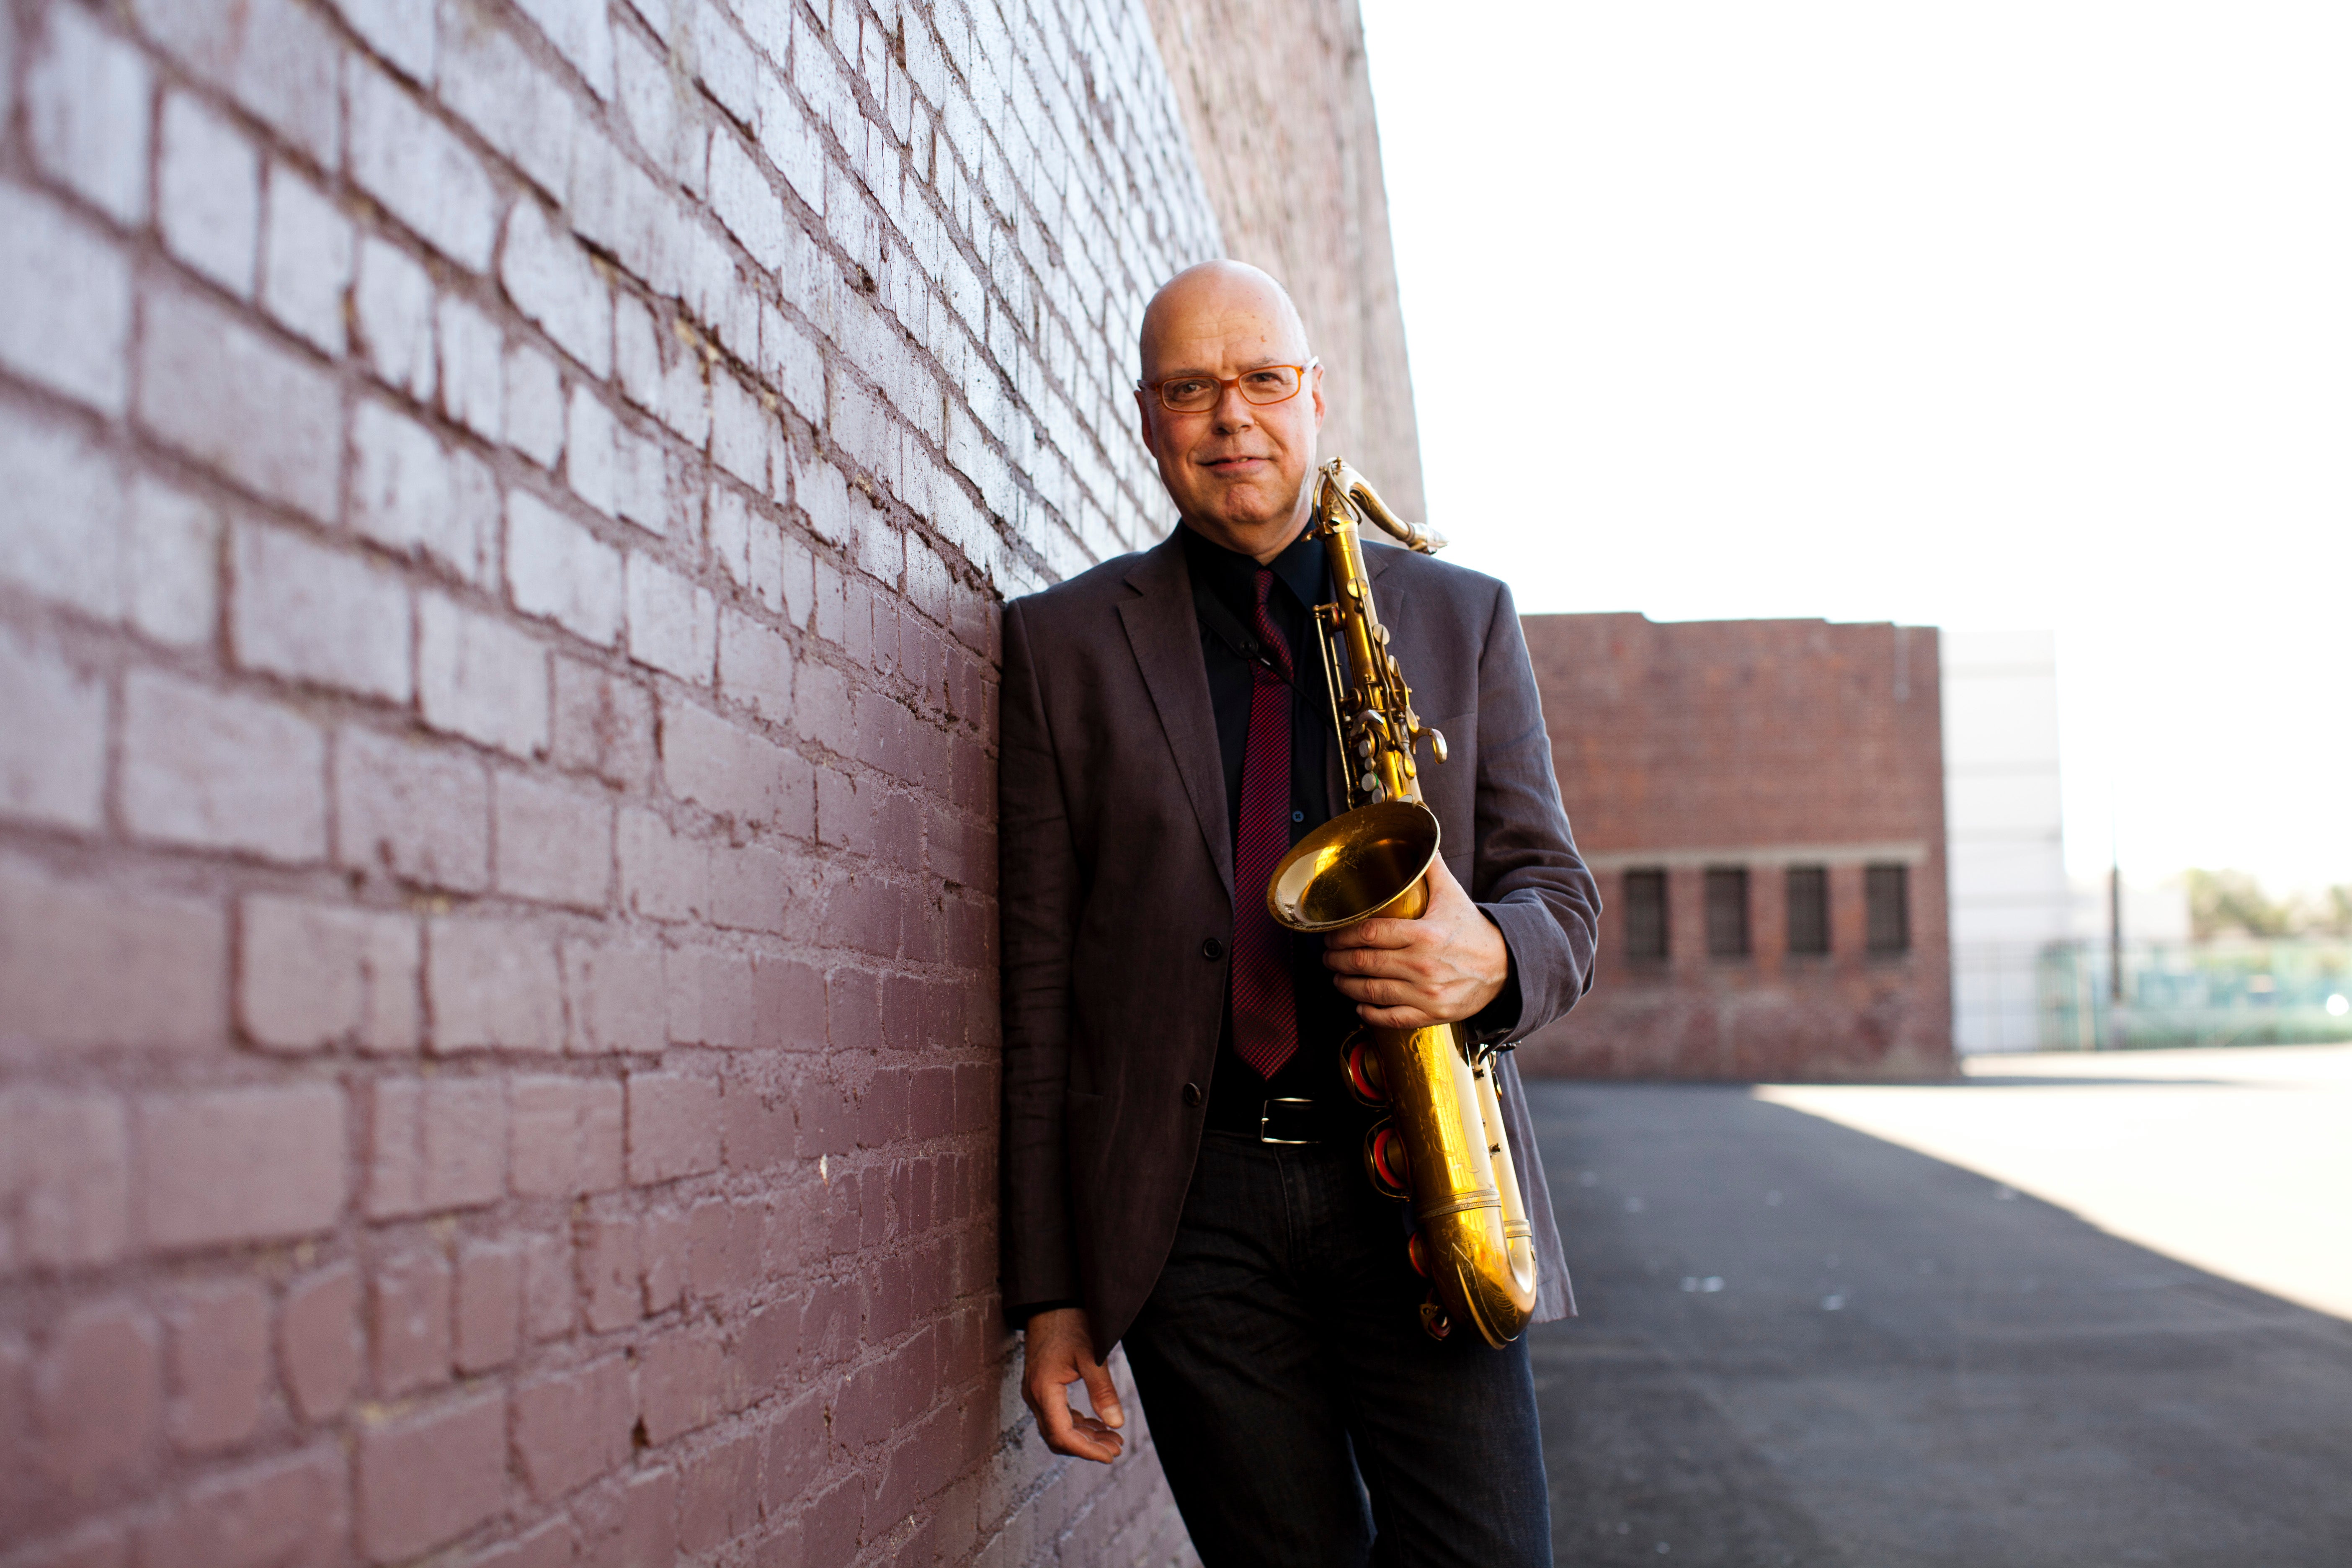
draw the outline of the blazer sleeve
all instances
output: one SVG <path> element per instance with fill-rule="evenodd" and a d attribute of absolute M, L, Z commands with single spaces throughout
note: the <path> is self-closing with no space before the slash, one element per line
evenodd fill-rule
<path fill-rule="evenodd" d="M 1066 1115 L 1071 1005 L 1071 967 L 1082 880 L 1025 616 L 1017 602 L 1003 613 L 1003 674 L 1000 698 L 999 826 L 1003 1109 L 1002 1142 L 1001 1286 L 1005 1317 L 1019 1328 L 1031 1310 L 1080 1303 L 1068 1189 Z"/>
<path fill-rule="evenodd" d="M 1494 1020 L 1496 1038 L 1514 1043 L 1567 1012 L 1591 987 L 1601 905 L 1597 881 L 1580 858 L 1562 805 L 1534 673 L 1509 588 L 1498 583 L 1479 661 L 1475 861 L 1471 894 L 1507 940 L 1519 1005 L 1516 1020 Z"/>

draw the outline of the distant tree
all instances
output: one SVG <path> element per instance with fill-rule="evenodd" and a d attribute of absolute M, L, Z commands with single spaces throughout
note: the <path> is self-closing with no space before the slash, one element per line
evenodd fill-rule
<path fill-rule="evenodd" d="M 2265 895 L 2253 877 L 2243 871 L 2191 869 L 2186 875 L 2193 937 L 2200 942 L 2232 931 L 2262 939 L 2290 935 L 2299 924 L 2294 906 L 2275 902 Z"/>
<path fill-rule="evenodd" d="M 2312 929 L 2335 937 L 2352 937 L 2352 884 L 2336 884 L 2326 889 L 2321 909 L 2311 922 Z"/>

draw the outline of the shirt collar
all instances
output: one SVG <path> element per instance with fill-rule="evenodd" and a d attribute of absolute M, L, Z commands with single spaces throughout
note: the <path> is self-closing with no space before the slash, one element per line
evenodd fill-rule
<path fill-rule="evenodd" d="M 1260 565 L 1254 558 L 1220 546 L 1186 524 L 1179 523 L 1189 566 L 1197 578 L 1204 577 L 1221 595 L 1246 605 L 1255 603 L 1255 575 Z M 1278 582 L 1290 590 L 1302 607 L 1311 607 L 1323 598 L 1326 575 L 1326 549 L 1310 526 L 1269 563 Z"/>

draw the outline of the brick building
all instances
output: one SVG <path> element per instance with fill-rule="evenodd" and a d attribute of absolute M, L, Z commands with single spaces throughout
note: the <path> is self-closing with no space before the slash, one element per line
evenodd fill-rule
<path fill-rule="evenodd" d="M 1132 431 L 1133 327 L 1156 280 L 1221 249 L 1287 268 L 1374 471 L 1418 473 L 1353 5 L 1192 0 L 16 0 L 0 25 L 0 1563 L 176 1568 L 415 1562 L 503 1568 L 1170 1562 L 1188 1551 L 1147 1440 L 1110 1471 L 1052 1460 L 1020 1406 L 996 1299 L 993 699 L 999 603 L 1161 532 L 1166 506 Z M 1248 143 L 1199 147 L 1233 84 L 1190 39 L 1239 28 L 1279 49 L 1297 91 L 1262 99 Z M 1349 177 L 1286 220 L 1269 161 L 1338 128 Z M 1285 223 L 1340 224 L 1344 245 Z"/>
<path fill-rule="evenodd" d="M 1655 624 L 1638 615 L 1531 616 L 1525 622 L 1565 802 L 1606 902 L 1596 988 L 1569 1017 L 1535 1036 L 1520 1051 L 1527 1071 L 1558 1076 L 1738 1079 L 1945 1076 L 1952 1068 L 1937 634 L 1933 629 L 1801 620 Z"/>

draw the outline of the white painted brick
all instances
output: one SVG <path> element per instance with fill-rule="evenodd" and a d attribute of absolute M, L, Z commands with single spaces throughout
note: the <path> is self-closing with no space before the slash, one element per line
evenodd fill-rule
<path fill-rule="evenodd" d="M 162 116 L 155 195 L 159 228 L 166 250 L 190 268 L 243 300 L 252 298 L 258 246 L 260 201 L 260 160 L 256 148 L 227 120 L 188 93 L 174 91 L 165 97 Z"/>
<path fill-rule="evenodd" d="M 614 452 L 616 424 L 611 410 L 584 386 L 574 385 L 570 400 L 566 447 L 566 475 L 572 490 L 584 501 L 606 516 L 615 515 L 618 485 Z"/>
<path fill-rule="evenodd" d="M 381 57 L 414 80 L 429 86 L 434 81 L 436 50 L 436 0 L 331 0 L 334 7 L 348 26 Z"/>
<path fill-rule="evenodd" d="M 707 516 L 707 540 L 711 552 L 730 578 L 740 584 L 748 584 L 751 520 L 748 503 L 740 492 L 722 483 L 711 484 Z"/>
<path fill-rule="evenodd" d="M 112 457 L 96 450 L 79 431 L 11 409 L 0 414 L 0 579 L 105 622 L 120 616 L 124 570 L 121 544 L 124 495 Z"/>
<path fill-rule="evenodd" d="M 569 198 L 568 172 L 577 113 L 572 99 L 552 77 L 538 66 L 512 35 L 473 10 L 453 10 L 442 48 L 439 95 L 443 102 L 551 198 L 561 204 Z"/>
<path fill-rule="evenodd" d="M 700 450 L 707 443 L 710 428 L 709 398 L 705 376 L 709 363 L 696 345 L 687 345 L 673 356 L 663 374 L 658 417 L 690 446 Z"/>
<path fill-rule="evenodd" d="M 225 89 L 240 104 L 297 144 L 324 169 L 333 170 L 341 163 L 340 70 L 344 50 L 318 14 L 293 0 L 131 0 L 141 30 L 199 78 Z"/>
<path fill-rule="evenodd" d="M 0 300 L 40 302 L 41 309 L 0 309 L 0 364 L 28 380 L 105 414 L 120 414 L 128 394 L 127 353 L 131 317 L 131 270 L 123 252 L 86 221 L 46 196 L 0 181 Z"/>
<path fill-rule="evenodd" d="M 664 235 L 687 221 L 640 167 L 591 125 L 583 123 L 575 130 L 572 154 L 570 218 L 573 231 L 606 251 L 627 271 L 665 293 L 674 289 Z"/>
<path fill-rule="evenodd" d="M 622 626 L 624 602 L 622 564 L 619 552 L 597 540 L 588 530 L 527 492 L 515 489 L 508 499 L 507 576 L 515 605 L 526 614 L 551 620 L 594 645 L 611 647 L 617 641 Z"/>
<path fill-rule="evenodd" d="M 604 791 L 590 794 L 503 773 L 496 777 L 497 885 L 501 892 L 593 911 L 604 909 L 610 901 L 614 865 L 614 809 Z"/>
<path fill-rule="evenodd" d="M 342 448 L 340 388 L 330 374 L 290 353 L 238 318 L 192 293 L 167 288 L 149 295 L 144 305 L 137 416 L 141 424 L 168 443 L 267 499 L 281 501 L 322 521 L 333 518 L 337 503 Z"/>
<path fill-rule="evenodd" d="M 863 510 L 856 533 L 856 559 L 859 569 L 887 585 L 898 586 L 904 565 L 900 533 L 878 510 Z"/>
<path fill-rule="evenodd" d="M 803 630 L 809 628 L 814 604 L 814 559 L 811 552 L 795 538 L 782 537 L 780 532 L 782 589 L 784 617 L 789 625 Z"/>
<path fill-rule="evenodd" d="M 486 497 L 480 485 L 462 487 L 450 456 L 426 427 L 371 398 L 359 404 L 352 426 L 352 472 L 350 517 L 353 529 L 395 551 L 418 554 L 471 584 L 488 581 L 494 554 L 497 511 L 494 480 Z"/>
<path fill-rule="evenodd" d="M 527 758 L 545 752 L 549 742 L 549 674 L 546 650 L 525 633 L 496 618 L 476 613 L 436 593 L 422 594 L 418 605 L 418 686 L 422 713 L 427 725 Z"/>
<path fill-rule="evenodd" d="M 748 555 L 749 586 L 758 601 L 772 614 L 782 615 L 784 609 L 783 580 L 785 542 L 782 531 L 771 518 L 753 519 L 750 533 Z"/>
<path fill-rule="evenodd" d="M 436 381 L 434 291 L 431 278 L 422 265 L 389 242 L 371 237 L 362 243 L 353 302 L 358 334 L 372 370 L 388 384 L 425 403 L 432 400 Z"/>
<path fill-rule="evenodd" d="M 665 701 L 662 711 L 661 747 L 664 774 L 671 792 L 712 812 L 757 827 L 776 821 L 784 804 L 788 753 L 782 748 L 687 701 Z"/>
<path fill-rule="evenodd" d="M 784 177 L 791 187 L 820 219 L 825 216 L 825 153 L 816 124 L 773 74 L 762 71 L 759 83 L 757 130 L 761 145 L 769 161 Z"/>
<path fill-rule="evenodd" d="M 536 202 L 519 201 L 509 217 L 499 276 L 508 294 L 527 317 L 541 325 L 555 342 L 600 380 L 610 374 L 612 311 L 609 291 L 595 273 L 585 253 L 571 237 L 552 228 Z"/>
<path fill-rule="evenodd" d="M 772 386 L 805 418 L 817 422 L 825 405 L 825 380 L 822 353 L 814 340 L 772 306 L 762 306 L 761 365 Z"/>
<path fill-rule="evenodd" d="M 564 408 L 561 384 L 555 363 L 549 356 L 528 345 L 517 344 L 509 349 L 505 363 L 504 408 L 505 438 L 510 445 L 541 468 L 552 469 L 562 453 L 564 436 Z"/>
<path fill-rule="evenodd" d="M 341 731 L 335 748 L 337 858 L 345 867 L 378 872 L 414 886 L 479 892 L 488 885 L 489 830 L 488 778 L 480 761 L 468 749 L 436 745 L 351 725 Z"/>
<path fill-rule="evenodd" d="M 661 407 L 663 367 L 654 317 L 646 306 L 630 294 L 616 295 L 614 311 L 614 367 L 624 395 L 637 406 L 658 416 Z"/>
<path fill-rule="evenodd" d="M 217 514 L 204 502 L 150 479 L 133 483 L 125 543 L 127 616 L 136 629 L 157 642 L 178 647 L 199 647 L 212 639 L 217 628 L 221 524 Z"/>
<path fill-rule="evenodd" d="M 0 711 L 8 717 L 0 726 L 0 816 L 46 826 L 93 830 L 102 824 L 109 702 L 103 679 L 76 671 L 55 647 L 37 644 L 11 628 L 0 625 Z"/>
<path fill-rule="evenodd" d="M 436 309 L 440 395 L 444 411 L 488 441 L 501 440 L 504 374 L 502 336 L 494 320 L 455 296 L 444 295 Z"/>
<path fill-rule="evenodd" d="M 627 563 L 628 652 L 633 659 L 700 686 L 710 683 L 715 655 L 715 600 L 709 590 L 694 584 L 644 552 L 631 552 Z"/>
<path fill-rule="evenodd" d="M 709 167 L 709 198 L 712 211 L 761 267 L 774 272 L 784 260 L 782 206 L 768 180 L 733 135 L 722 129 L 713 132 Z"/>
<path fill-rule="evenodd" d="M 435 920 L 428 926 L 426 973 L 433 1021 L 432 1049 L 437 1053 L 484 1048 L 553 1051 L 562 1048 L 562 984 L 551 940 L 500 920 Z"/>
<path fill-rule="evenodd" d="M 840 469 L 822 458 L 800 459 L 796 455 L 793 460 L 793 498 L 819 538 L 836 546 L 849 539 L 855 521 L 847 483 Z"/>
<path fill-rule="evenodd" d="M 640 43 L 632 33 L 623 29 L 615 34 L 616 93 L 627 122 L 640 147 L 663 169 L 689 190 L 701 189 L 700 156 L 688 150 L 701 145 L 700 133 L 680 111 L 680 98 L 667 63 Z"/>
<path fill-rule="evenodd" d="M 623 519 L 658 535 L 670 531 L 667 455 L 658 441 L 641 437 L 623 424 L 615 431 L 616 507 Z"/>
<path fill-rule="evenodd" d="M 606 0 L 516 0 L 520 9 L 530 17 L 600 99 L 611 99 L 614 89 L 613 37 Z"/>
<path fill-rule="evenodd" d="M 121 807 L 131 833 L 145 839 L 217 849 L 241 850 L 285 862 L 317 861 L 325 852 L 324 740 L 314 726 L 284 706 L 243 695 L 221 692 L 159 671 L 134 669 L 125 678 Z"/>
<path fill-rule="evenodd" d="M 236 659 L 244 667 L 403 703 L 411 694 L 411 612 L 406 586 L 397 575 L 357 554 L 326 548 L 287 530 L 246 522 L 236 529 L 232 544 L 231 637 Z"/>
<path fill-rule="evenodd" d="M 711 379 L 712 419 L 710 455 L 713 461 L 757 490 L 765 491 L 768 486 L 769 429 L 774 418 L 761 406 L 757 397 L 731 374 L 716 371 Z"/>
<path fill-rule="evenodd" d="M 793 658 L 790 647 L 779 635 L 747 616 L 730 609 L 721 615 L 719 656 L 720 689 L 731 700 L 746 706 L 769 723 L 782 725 L 791 722 Z"/>
<path fill-rule="evenodd" d="M 756 60 L 740 35 L 737 33 L 719 6 L 707 0 L 680 0 L 690 14 L 692 57 L 696 76 L 717 102 L 740 123 L 751 124 L 756 112 Z"/>
<path fill-rule="evenodd" d="M 403 87 L 364 58 L 350 56 L 345 73 L 352 176 L 415 234 L 457 264 L 478 273 L 488 267 L 497 232 L 497 195 L 481 164 L 452 132 L 423 110 Z"/>
<path fill-rule="evenodd" d="M 77 5 L 55 5 L 47 8 L 44 27 L 28 53 L 25 99 L 32 152 L 40 168 L 122 225 L 136 225 L 145 216 L 148 205 L 148 147 L 153 74 L 143 55 L 105 30 L 89 11 Z"/>
<path fill-rule="evenodd" d="M 282 163 L 276 163 L 268 174 L 262 301 L 279 322 L 331 356 L 340 357 L 348 346 L 344 300 L 353 279 L 354 239 L 352 223 L 313 184 Z"/>
<path fill-rule="evenodd" d="M 420 935 L 415 920 L 404 914 L 345 907 L 302 900 L 260 896 L 242 900 L 238 999 L 239 1021 L 252 1039 L 273 1051 L 306 1051 L 349 1043 L 373 1054 L 414 1051 L 420 1035 Z"/>

